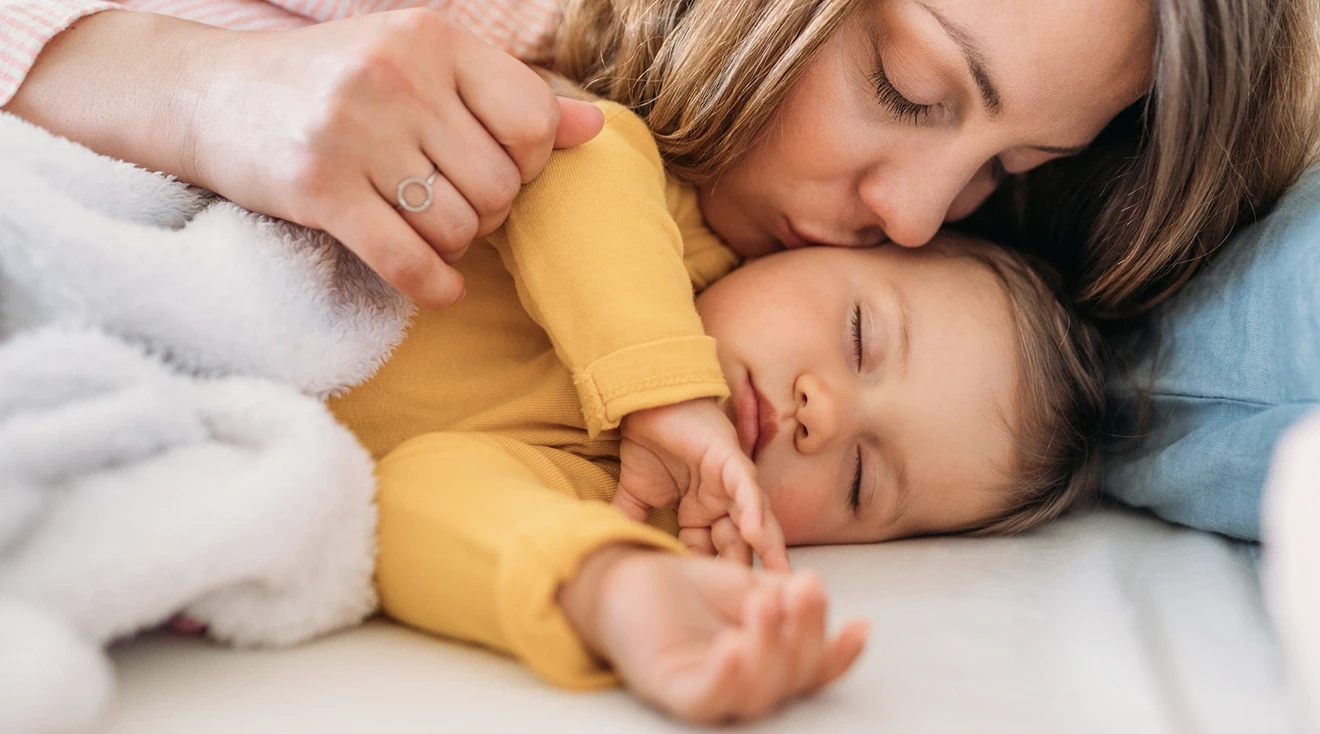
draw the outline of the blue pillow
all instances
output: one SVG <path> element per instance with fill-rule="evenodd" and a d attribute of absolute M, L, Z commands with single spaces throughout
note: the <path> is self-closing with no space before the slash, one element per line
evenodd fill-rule
<path fill-rule="evenodd" d="M 1320 166 L 1304 175 L 1269 216 L 1236 234 L 1214 261 L 1153 315 L 1149 339 L 1135 360 L 1117 369 L 1110 382 L 1115 403 L 1132 406 L 1147 398 L 1148 421 L 1136 438 L 1129 438 L 1106 458 L 1105 489 L 1112 496 L 1178 523 L 1252 541 L 1259 538 L 1259 501 L 1274 446 L 1281 433 L 1320 403 Z"/>

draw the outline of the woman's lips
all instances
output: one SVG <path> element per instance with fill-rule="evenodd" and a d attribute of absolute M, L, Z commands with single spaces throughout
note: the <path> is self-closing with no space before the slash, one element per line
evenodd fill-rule
<path fill-rule="evenodd" d="M 785 218 L 781 238 L 784 248 L 790 250 L 797 249 L 820 244 L 803 236 L 798 232 L 789 218 Z"/>
<path fill-rule="evenodd" d="M 877 227 L 870 227 L 856 235 L 831 239 L 820 239 L 805 235 L 797 228 L 791 220 L 785 217 L 781 229 L 780 240 L 785 249 L 791 250 L 811 246 L 856 247 L 867 247 L 880 245 L 888 241 L 883 230 Z"/>

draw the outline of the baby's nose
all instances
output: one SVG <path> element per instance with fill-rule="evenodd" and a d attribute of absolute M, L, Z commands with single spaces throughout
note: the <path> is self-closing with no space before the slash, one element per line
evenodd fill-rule
<path fill-rule="evenodd" d="M 829 445 L 837 431 L 837 417 L 832 398 L 821 381 L 810 374 L 804 374 L 794 382 L 795 411 L 794 416 L 798 423 L 794 439 L 798 450 L 804 453 L 814 453 Z"/>

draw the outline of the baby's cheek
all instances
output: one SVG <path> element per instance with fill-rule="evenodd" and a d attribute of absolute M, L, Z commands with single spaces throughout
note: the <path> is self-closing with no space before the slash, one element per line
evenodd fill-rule
<path fill-rule="evenodd" d="M 784 532 L 786 542 L 789 546 L 816 543 L 827 542 L 829 538 L 823 538 L 827 530 L 821 522 L 824 508 L 822 494 L 808 487 L 800 485 L 796 488 L 789 486 L 767 487 L 771 500 L 771 506 Z"/>

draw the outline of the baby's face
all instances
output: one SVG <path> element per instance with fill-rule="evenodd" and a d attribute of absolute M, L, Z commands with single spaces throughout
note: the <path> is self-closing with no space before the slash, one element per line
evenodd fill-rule
<path fill-rule="evenodd" d="M 940 253 L 938 247 L 851 249 L 816 247 L 773 255 L 747 264 L 702 293 L 697 304 L 707 330 L 717 340 L 720 360 L 733 393 L 726 406 L 746 452 L 751 456 L 790 545 L 881 541 L 915 535 L 962 531 L 998 514 L 1013 458 L 1012 428 L 1018 419 L 1013 400 L 1018 373 L 1016 338 L 1008 299 L 995 276 L 972 259 Z"/>

